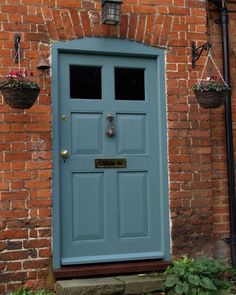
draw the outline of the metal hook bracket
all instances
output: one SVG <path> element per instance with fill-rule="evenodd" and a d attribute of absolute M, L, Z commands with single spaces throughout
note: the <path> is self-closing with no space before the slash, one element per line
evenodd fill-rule
<path fill-rule="evenodd" d="M 14 38 L 15 55 L 14 62 L 17 63 L 19 62 L 19 51 L 20 43 L 21 35 L 19 33 L 15 33 Z"/>
<path fill-rule="evenodd" d="M 192 42 L 192 68 L 194 68 L 198 59 L 199 59 L 203 51 L 203 50 L 207 50 L 209 51 L 212 46 L 213 45 L 209 42 L 206 43 L 201 46 L 197 47 L 196 48 L 196 43 L 194 42 Z"/>

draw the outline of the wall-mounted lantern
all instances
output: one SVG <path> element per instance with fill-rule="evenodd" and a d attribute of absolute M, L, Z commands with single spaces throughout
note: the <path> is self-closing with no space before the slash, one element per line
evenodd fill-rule
<path fill-rule="evenodd" d="M 120 13 L 122 1 L 116 0 L 101 0 L 102 8 L 102 23 L 104 24 L 113 25 L 117 25 L 120 21 Z"/>

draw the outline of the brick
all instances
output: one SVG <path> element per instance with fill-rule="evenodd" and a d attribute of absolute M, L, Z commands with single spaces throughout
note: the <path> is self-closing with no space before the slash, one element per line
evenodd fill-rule
<path fill-rule="evenodd" d="M 224 223 L 222 224 L 215 224 L 213 225 L 215 233 L 216 232 L 229 232 L 229 223 Z"/>
<path fill-rule="evenodd" d="M 137 32 L 136 39 L 141 42 L 143 41 L 144 37 L 144 35 L 145 31 L 144 31 L 146 20 L 146 16 L 140 15 L 142 16 L 139 16 L 138 26 L 137 28 Z"/>
<path fill-rule="evenodd" d="M 90 37 L 91 35 L 92 37 L 92 33 L 90 23 L 89 16 L 87 12 L 81 12 L 80 15 L 81 20 L 82 24 L 83 35 L 86 36 Z"/>
<path fill-rule="evenodd" d="M 23 5 L 1 5 L 1 12 L 4 13 L 11 13 L 15 14 L 17 10 L 18 15 L 19 14 L 26 14 L 27 12 L 27 7 Z"/>
<path fill-rule="evenodd" d="M 28 196 L 28 192 L 24 191 L 18 191 L 16 192 L 0 192 L 0 199 L 3 200 L 15 200 L 24 199 Z"/>
<path fill-rule="evenodd" d="M 80 1 L 70 0 L 58 0 L 57 3 L 58 7 L 63 7 L 68 8 L 70 7 L 75 8 L 79 8 L 81 7 L 81 3 Z"/>
<path fill-rule="evenodd" d="M 6 249 L 9 250 L 17 250 L 22 249 L 22 242 L 20 241 L 8 241 L 7 244 Z M 15 263 L 19 266 L 20 263 Z M 19 268 L 20 270 L 20 267 Z"/>
<path fill-rule="evenodd" d="M 82 31 L 80 18 L 77 10 L 76 9 L 72 9 L 69 11 L 73 26 L 74 30 L 74 31 L 76 38 L 81 38 L 83 36 L 83 32 Z"/>
<path fill-rule="evenodd" d="M 51 185 L 50 181 L 40 180 L 26 180 L 25 182 L 25 186 L 28 188 L 34 189 L 33 188 L 39 189 L 42 188 L 46 188 L 50 187 L 50 183 Z"/>
<path fill-rule="evenodd" d="M 47 267 L 49 264 L 49 260 L 47 259 L 39 259 L 41 260 L 26 261 L 23 263 L 23 267 L 25 270 L 28 269 L 41 269 Z"/>
<path fill-rule="evenodd" d="M 169 9 L 169 14 L 172 15 L 183 15 L 185 16 L 190 14 L 190 10 L 189 8 L 179 7 L 174 6 L 170 6 Z"/>
<path fill-rule="evenodd" d="M 29 179 L 31 177 L 31 173 L 27 171 L 16 171 L 18 172 L 14 171 L 16 172 L 5 172 L 4 174 L 5 178 L 9 179 L 7 180 L 22 179 Z"/>
<path fill-rule="evenodd" d="M 127 38 L 128 30 L 128 16 L 126 15 L 122 15 L 121 19 L 120 30 L 120 34 L 122 38 Z"/>
<path fill-rule="evenodd" d="M 39 239 L 35 240 L 30 240 L 24 241 L 24 243 L 23 244 L 25 249 L 32 248 L 38 248 L 49 247 L 51 242 L 50 241 L 49 239 Z"/>
<path fill-rule="evenodd" d="M 22 229 L 16 229 L 14 230 L 6 230 L 1 232 L 0 235 L 1 239 L 4 240 L 9 239 L 13 237 L 15 238 L 13 239 L 20 239 L 27 238 L 28 236 L 28 231 L 24 229 L 20 230 Z M 17 214 L 20 212 L 16 211 L 15 212 L 15 217 L 17 216 L 21 217 L 21 216 Z"/>
<path fill-rule="evenodd" d="M 133 13 L 142 14 L 152 14 L 156 13 L 156 8 L 154 6 L 142 5 L 144 6 L 139 5 L 135 5 L 133 11 L 135 12 Z"/>
<path fill-rule="evenodd" d="M 15 282 L 19 281 L 24 280 L 27 278 L 27 273 L 25 272 L 14 272 L 12 273 L 0 273 L 0 282 L 2 283 L 8 281 Z"/>
<path fill-rule="evenodd" d="M 43 17 L 40 15 L 23 15 L 23 23 L 32 23 L 30 24 L 34 23 L 40 25 L 38 24 L 43 24 L 44 22 Z"/>
<path fill-rule="evenodd" d="M 27 204 L 29 208 L 47 208 L 51 206 L 52 204 L 51 200 L 29 200 Z"/>
<path fill-rule="evenodd" d="M 51 256 L 51 252 L 50 249 L 39 249 L 39 257 L 42 258 L 49 258 Z"/>
<path fill-rule="evenodd" d="M 8 272 L 12 271 L 13 272 L 20 270 L 21 270 L 21 262 L 9 262 L 11 263 L 7 263 L 7 266 L 6 271 Z"/>
<path fill-rule="evenodd" d="M 75 39 L 75 34 L 72 22 L 71 23 L 71 18 L 70 16 L 69 11 L 64 9 L 64 10 L 61 11 L 62 18 L 63 24 L 64 29 L 67 36 L 67 39 L 72 40 L 70 39 Z"/>
<path fill-rule="evenodd" d="M 138 16 L 136 14 L 132 13 L 130 16 L 129 24 L 128 37 L 130 39 L 134 39 L 136 34 L 136 28 L 138 20 Z"/>
<path fill-rule="evenodd" d="M 0 259 L 3 261 L 14 261 L 18 260 L 27 259 L 28 257 L 28 251 L 24 250 L 20 251 L 10 251 L 2 253 L 0 253 Z"/>
<path fill-rule="evenodd" d="M 15 153 L 11 152 L 13 153 L 6 153 L 5 156 L 5 160 L 7 161 L 11 161 L 26 160 L 31 160 L 32 155 L 30 154 L 32 153 L 26 152 L 13 152 Z"/>
<path fill-rule="evenodd" d="M 39 33 L 35 32 L 37 33 L 26 33 L 25 36 L 25 40 L 28 41 L 34 41 L 38 42 L 43 41 L 47 41 L 45 42 L 49 41 L 48 35 L 45 33 Z"/>

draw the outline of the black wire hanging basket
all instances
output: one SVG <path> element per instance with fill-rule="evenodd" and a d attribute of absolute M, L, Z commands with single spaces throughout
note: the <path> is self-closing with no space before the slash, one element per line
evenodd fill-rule
<path fill-rule="evenodd" d="M 203 90 L 198 89 L 194 89 L 194 92 L 198 102 L 201 107 L 206 108 L 217 108 L 223 105 L 225 101 L 230 90 L 228 89 L 226 89 L 218 91 L 214 90 L 215 89 L 205 91 Z"/>
<path fill-rule="evenodd" d="M 36 100 L 39 94 L 40 90 L 40 88 L 31 88 L 11 87 L 0 87 L 5 103 L 14 108 L 21 109 L 28 109 L 32 107 Z"/>
<path fill-rule="evenodd" d="M 34 76 L 32 71 L 29 72 L 25 70 L 21 69 L 20 60 L 20 42 L 21 36 L 17 32 L 14 37 L 16 54 L 14 60 L 14 62 L 19 64 L 18 71 L 10 71 L 8 75 L 4 80 L 0 81 L 0 90 L 2 93 L 5 103 L 14 108 L 21 109 L 28 109 L 32 107 L 36 100 L 38 96 L 40 91 L 40 87 L 38 83 L 34 82 L 31 78 Z"/>
<path fill-rule="evenodd" d="M 223 105 L 226 100 L 228 95 L 230 91 L 230 87 L 227 85 L 222 76 L 215 62 L 212 57 L 212 56 L 209 50 L 208 54 L 201 76 L 200 80 L 198 80 L 198 83 L 194 85 L 193 90 L 197 100 L 200 106 L 204 108 L 209 109 L 217 108 Z M 219 75 L 219 77 L 211 76 L 209 77 L 205 80 L 202 79 L 208 62 L 210 60 L 211 60 L 213 64 Z"/>

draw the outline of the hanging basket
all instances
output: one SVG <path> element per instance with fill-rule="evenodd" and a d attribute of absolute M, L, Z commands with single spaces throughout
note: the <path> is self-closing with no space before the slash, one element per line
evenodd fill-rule
<path fill-rule="evenodd" d="M 193 90 L 200 106 L 204 108 L 217 108 L 224 104 L 230 90 L 229 86 L 225 81 L 220 71 L 211 54 L 210 49 L 209 51 L 201 74 L 201 78 L 199 79 L 197 84 L 193 86 Z M 203 81 L 203 76 L 206 69 L 206 67 L 209 61 L 211 61 L 215 68 L 219 76 L 220 77 L 211 76 L 206 78 L 208 79 L 204 80 Z"/>
<path fill-rule="evenodd" d="M 224 104 L 225 101 L 229 91 L 230 90 L 226 89 L 219 91 L 213 90 L 204 91 L 195 89 L 194 92 L 198 102 L 202 108 L 217 108 Z"/>
<path fill-rule="evenodd" d="M 14 108 L 21 109 L 28 109 L 32 107 L 38 96 L 40 91 L 40 88 L 30 88 L 10 87 L 0 87 L 0 89 L 3 95 L 5 102 L 10 106 Z"/>

